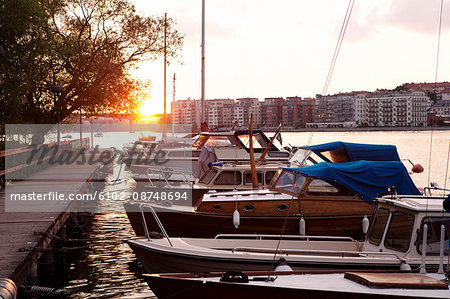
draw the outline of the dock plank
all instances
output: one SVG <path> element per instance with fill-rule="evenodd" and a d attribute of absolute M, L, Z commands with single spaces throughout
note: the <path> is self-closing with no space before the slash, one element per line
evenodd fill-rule
<path fill-rule="evenodd" d="M 69 215 L 71 202 L 66 202 L 66 208 L 64 212 L 6 212 L 5 207 L 6 197 L 5 188 L 0 191 L 0 241 L 0 278 L 4 278 L 8 277 L 14 280 L 16 284 L 20 284 L 24 281 L 34 264 L 41 254 L 34 248 L 45 248 L 52 239 L 47 235 L 36 235 L 35 232 L 39 232 L 55 234 L 64 223 Z M 75 164 L 69 165 L 59 165 L 48 168 L 39 172 L 24 180 L 14 182 L 7 186 L 8 192 L 19 192 L 23 194 L 35 192 L 43 192 L 50 190 L 66 194 L 77 193 L 83 190 L 99 165 Z M 21 247 L 26 251 L 20 252 Z"/>

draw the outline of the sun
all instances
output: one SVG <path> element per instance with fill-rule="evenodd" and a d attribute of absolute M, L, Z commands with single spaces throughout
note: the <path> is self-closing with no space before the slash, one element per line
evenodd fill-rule
<path fill-rule="evenodd" d="M 145 100 L 139 109 L 139 113 L 141 117 L 148 117 L 153 116 L 154 112 L 154 108 L 152 105 L 151 101 L 147 100 Z"/>

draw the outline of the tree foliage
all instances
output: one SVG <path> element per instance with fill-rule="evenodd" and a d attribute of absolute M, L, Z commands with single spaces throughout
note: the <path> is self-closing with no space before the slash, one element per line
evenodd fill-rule
<path fill-rule="evenodd" d="M 76 110 L 87 112 L 133 113 L 139 103 L 135 96 L 145 84 L 131 77 L 130 71 L 136 62 L 145 59 L 156 59 L 164 53 L 164 31 L 167 31 L 167 55 L 169 59 L 176 57 L 177 52 L 182 46 L 183 38 L 174 27 L 174 20 L 169 19 L 165 22 L 164 17 L 144 17 L 139 15 L 129 0 L 3 0 L 0 4 L 0 45 L 5 49 L 6 57 L 1 58 L 0 75 L 0 103 L 4 112 L 2 123 L 55 123 L 57 119 L 57 106 L 51 90 L 54 85 L 63 85 L 66 91 L 60 96 L 61 120 Z"/>

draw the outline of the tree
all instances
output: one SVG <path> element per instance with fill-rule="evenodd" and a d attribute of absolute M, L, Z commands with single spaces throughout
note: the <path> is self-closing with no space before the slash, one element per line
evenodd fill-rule
<path fill-rule="evenodd" d="M 169 18 L 166 23 L 163 17 L 143 17 L 137 14 L 134 6 L 127 0 L 4 0 L 0 5 L 0 43 L 6 51 L 6 62 L 1 65 L 0 90 L 0 99 L 3 110 L 7 111 L 1 122 L 38 123 L 57 123 L 57 107 L 51 90 L 54 85 L 63 85 L 66 91 L 60 97 L 61 119 L 65 118 L 73 112 L 79 110 L 86 112 L 132 113 L 140 102 L 135 96 L 145 84 L 131 77 L 130 70 L 136 62 L 145 59 L 155 59 L 162 55 L 164 48 L 164 31 L 167 31 L 167 55 L 169 59 L 175 58 L 178 50 L 182 47 L 183 38 L 174 27 L 174 20 Z"/>
<path fill-rule="evenodd" d="M 436 92 L 433 91 L 429 91 L 426 93 L 428 97 L 429 97 L 433 104 L 436 104 L 438 100 L 438 97 Z"/>

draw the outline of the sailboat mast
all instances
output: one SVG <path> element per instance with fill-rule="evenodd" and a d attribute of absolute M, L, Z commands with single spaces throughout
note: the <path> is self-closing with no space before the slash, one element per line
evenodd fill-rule
<path fill-rule="evenodd" d="M 163 136 L 165 135 L 166 127 L 166 66 L 167 46 L 166 42 L 167 28 L 167 13 L 165 13 L 164 22 L 164 105 L 163 124 Z"/>
<path fill-rule="evenodd" d="M 201 54 L 201 104 L 202 108 L 201 119 L 201 123 L 205 123 L 205 0 L 202 0 L 202 33 Z"/>
<path fill-rule="evenodd" d="M 176 89 L 175 87 L 176 75 L 174 72 L 173 79 L 173 92 L 172 109 L 172 137 L 174 137 L 175 125 L 175 95 Z"/>

